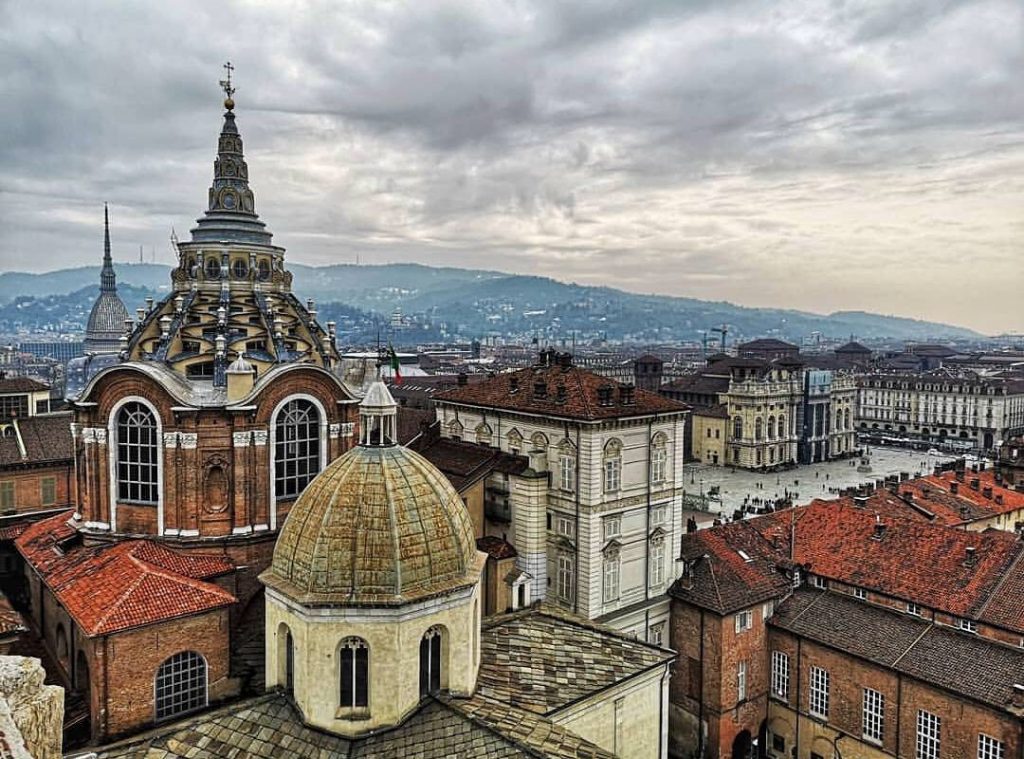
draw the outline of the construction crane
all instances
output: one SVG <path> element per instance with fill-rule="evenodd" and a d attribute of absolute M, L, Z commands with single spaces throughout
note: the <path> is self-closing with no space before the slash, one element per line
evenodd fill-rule
<path fill-rule="evenodd" d="M 176 258 L 180 258 L 179 241 L 175 231 L 174 227 L 172 226 L 170 237 L 171 246 L 174 252 Z"/>
<path fill-rule="evenodd" d="M 729 331 L 727 323 L 719 327 L 713 328 L 709 331 L 720 335 L 720 350 L 725 353 L 727 344 L 727 336 Z"/>

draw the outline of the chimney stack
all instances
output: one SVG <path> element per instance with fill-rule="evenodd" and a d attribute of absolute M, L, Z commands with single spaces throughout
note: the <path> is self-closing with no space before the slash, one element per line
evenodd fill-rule
<path fill-rule="evenodd" d="M 964 564 L 969 567 L 974 566 L 976 562 L 976 548 L 972 546 L 965 547 L 965 559 Z"/>

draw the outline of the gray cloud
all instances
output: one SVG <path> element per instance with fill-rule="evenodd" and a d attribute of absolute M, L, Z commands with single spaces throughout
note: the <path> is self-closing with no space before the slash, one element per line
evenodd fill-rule
<path fill-rule="evenodd" d="M 1024 8 L 1014 0 L 660 0 L 553 2 L 549 0 L 453 0 L 439 3 L 315 2 L 293 4 L 180 2 L 139 4 L 8 0 L 0 3 L 0 262 L 4 269 L 44 269 L 97 259 L 101 203 L 112 202 L 116 257 L 132 259 L 140 243 L 170 260 L 166 239 L 172 225 L 182 235 L 202 209 L 219 124 L 218 67 L 228 57 L 237 65 L 237 109 L 259 211 L 296 262 L 405 261 L 493 268 L 651 292 L 816 310 L 860 308 L 957 322 L 989 331 L 1024 330 L 1016 300 L 1024 279 L 1017 263 L 1024 202 L 1024 92 L 1017 81 L 1024 66 Z"/>

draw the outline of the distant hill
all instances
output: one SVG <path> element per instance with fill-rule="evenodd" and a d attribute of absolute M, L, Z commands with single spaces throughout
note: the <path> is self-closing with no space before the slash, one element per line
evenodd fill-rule
<path fill-rule="evenodd" d="M 604 334 L 609 338 L 651 342 L 699 339 L 702 330 L 728 323 L 731 337 L 775 336 L 793 341 L 819 331 L 824 337 L 909 340 L 977 338 L 979 333 L 957 326 L 847 310 L 825 315 L 786 309 L 748 308 L 728 303 L 677 297 L 635 294 L 608 287 L 591 287 L 539 277 L 469 269 L 430 267 L 416 264 L 307 266 L 291 263 L 297 296 L 316 299 L 321 320 L 333 319 L 349 327 L 352 342 L 364 339 L 398 308 L 409 326 L 401 335 L 407 341 L 490 335 L 564 337 L 575 331 L 580 338 Z M 83 283 L 98 282 L 100 268 L 92 266 L 35 274 L 9 272 L 0 274 L 0 329 L 8 330 L 19 318 L 23 327 L 64 316 L 69 322 L 79 318 L 95 287 L 83 287 Z M 117 264 L 117 275 L 123 298 L 131 313 L 149 294 L 158 299 L 168 293 L 170 267 L 158 264 Z"/>

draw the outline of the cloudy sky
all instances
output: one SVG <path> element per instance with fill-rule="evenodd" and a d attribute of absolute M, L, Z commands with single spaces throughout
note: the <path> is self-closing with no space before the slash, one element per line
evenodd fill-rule
<path fill-rule="evenodd" d="M 1018 0 L 497 0 L 321 2 L 123 2 L 0 0 L 0 270 L 42 270 L 98 260 L 103 200 L 111 202 L 115 259 L 137 259 L 139 245 L 169 264 L 169 229 L 185 234 L 204 206 L 220 122 L 220 65 L 229 58 L 236 66 L 237 109 L 258 210 L 292 260 L 307 263 L 412 261 L 536 274 L 633 290 L 811 310 L 863 309 L 958 323 L 989 332 L 1024 329 L 1024 5 Z"/>

